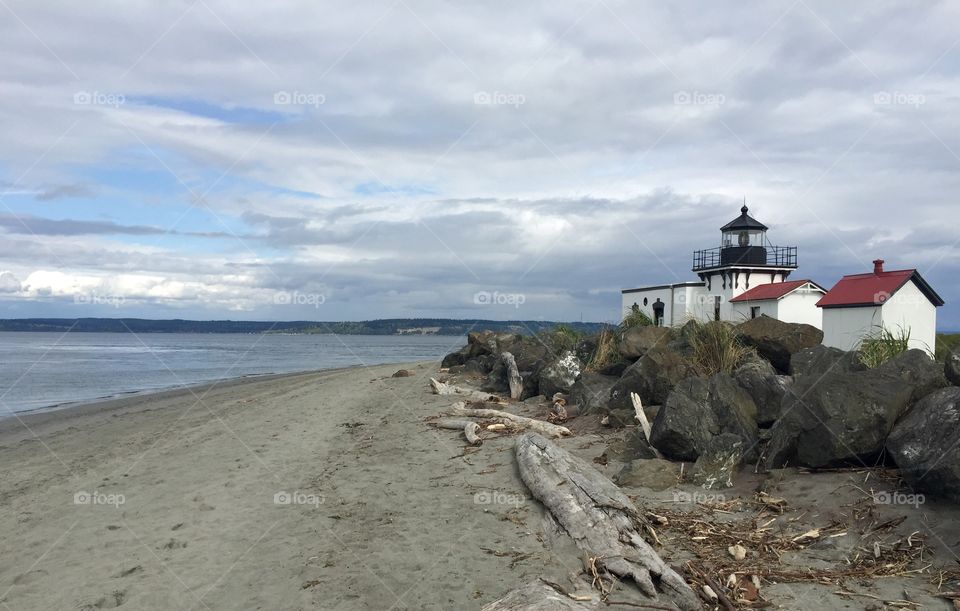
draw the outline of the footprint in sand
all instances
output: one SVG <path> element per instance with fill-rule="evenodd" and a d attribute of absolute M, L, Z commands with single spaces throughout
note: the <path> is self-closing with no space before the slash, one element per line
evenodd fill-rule
<path fill-rule="evenodd" d="M 35 582 L 49 575 L 49 573 L 42 569 L 36 569 L 22 574 L 15 577 L 13 581 L 14 585 L 27 585 Z"/>
<path fill-rule="evenodd" d="M 171 538 L 170 540 L 161 547 L 161 549 L 166 550 L 181 549 L 187 547 L 188 543 Z"/>
<path fill-rule="evenodd" d="M 81 600 L 77 602 L 77 608 L 81 611 L 95 611 L 99 609 L 107 609 L 119 607 L 123 605 L 127 597 L 126 590 L 115 590 L 108 595 L 101 596 L 92 601 Z"/>

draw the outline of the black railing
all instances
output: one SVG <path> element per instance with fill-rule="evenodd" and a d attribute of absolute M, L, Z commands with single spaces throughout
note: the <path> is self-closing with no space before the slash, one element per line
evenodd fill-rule
<path fill-rule="evenodd" d="M 693 272 L 730 265 L 795 268 L 797 267 L 797 246 L 752 246 L 742 247 L 732 246 L 700 250 L 693 252 Z"/>

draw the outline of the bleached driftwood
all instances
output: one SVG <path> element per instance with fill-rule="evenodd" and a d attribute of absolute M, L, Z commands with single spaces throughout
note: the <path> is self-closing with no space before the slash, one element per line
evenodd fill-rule
<path fill-rule="evenodd" d="M 482 607 L 480 611 L 577 611 L 598 608 L 590 601 L 581 601 L 575 600 L 568 595 L 562 594 L 552 587 L 543 582 L 538 580 L 516 589 L 512 590 L 499 599 Z"/>
<path fill-rule="evenodd" d="M 643 430 L 646 439 L 649 443 L 651 434 L 651 425 L 643 409 L 641 398 L 637 393 L 631 392 L 630 395 L 635 412 L 635 416 Z"/>
<path fill-rule="evenodd" d="M 483 441 L 479 436 L 479 426 L 476 422 L 466 419 L 455 419 L 450 418 L 446 419 L 442 419 L 430 422 L 435 427 L 454 430 L 462 430 L 467 441 L 472 445 L 478 446 L 482 445 Z"/>
<path fill-rule="evenodd" d="M 576 544 L 592 561 L 594 565 L 618 576 L 631 578 L 647 597 L 657 601 L 662 596 L 683 611 L 700 609 L 698 597 L 682 577 L 666 564 L 642 537 L 641 532 L 647 526 L 645 520 L 630 500 L 617 486 L 587 463 L 538 434 L 525 432 L 517 441 L 516 452 L 520 475 L 534 497 L 541 501 Z"/>
<path fill-rule="evenodd" d="M 439 395 L 453 395 L 484 402 L 492 400 L 497 402 L 498 398 L 495 395 L 476 390 L 460 387 L 442 382 L 431 377 L 430 382 L 433 393 Z"/>
<path fill-rule="evenodd" d="M 499 358 L 501 362 L 500 365 L 504 370 L 509 388 L 511 398 L 515 400 L 520 399 L 523 389 L 523 382 L 514 356 L 509 352 L 502 352 Z"/>
<path fill-rule="evenodd" d="M 458 402 L 451 407 L 454 414 L 460 416 L 466 416 L 497 420 L 504 423 L 552 437 L 559 437 L 571 435 L 571 431 L 565 427 L 549 423 L 544 421 L 513 414 L 500 410 L 481 408 L 468 408 L 464 402 Z"/>

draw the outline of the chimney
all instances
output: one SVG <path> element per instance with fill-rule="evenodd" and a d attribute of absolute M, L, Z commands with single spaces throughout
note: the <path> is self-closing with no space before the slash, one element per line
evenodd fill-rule
<path fill-rule="evenodd" d="M 884 259 L 877 259 L 873 261 L 874 267 L 874 274 L 879 274 L 883 273 L 883 269 Z"/>

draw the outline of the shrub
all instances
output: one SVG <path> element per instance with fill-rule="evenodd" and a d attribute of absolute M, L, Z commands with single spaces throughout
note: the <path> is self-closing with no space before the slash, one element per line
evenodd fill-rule
<path fill-rule="evenodd" d="M 605 329 L 600 332 L 597 342 L 597 346 L 585 368 L 590 371 L 597 371 L 615 363 L 620 359 L 618 333 L 615 329 Z"/>
<path fill-rule="evenodd" d="M 558 324 L 548 331 L 543 332 L 538 335 L 538 339 L 550 350 L 554 353 L 558 355 L 566 351 L 574 350 L 583 335 L 567 325 Z"/>
<path fill-rule="evenodd" d="M 946 360 L 946 356 L 953 350 L 960 347 L 960 333 L 947 334 L 942 333 L 936 335 L 936 345 L 935 356 L 938 361 L 943 362 Z"/>
<path fill-rule="evenodd" d="M 739 338 L 732 324 L 721 322 L 711 322 L 705 323 L 695 322 L 692 326 L 689 341 L 692 352 L 691 361 L 700 375 L 708 376 L 718 373 L 731 374 L 741 364 L 745 361 L 746 357 L 754 353 L 753 349 L 744 345 Z"/>
<path fill-rule="evenodd" d="M 623 319 L 619 326 L 621 332 L 632 328 L 644 326 L 649 326 L 653 325 L 653 320 L 643 312 L 638 310 L 634 310 Z"/>
<path fill-rule="evenodd" d="M 860 361 L 869 368 L 876 368 L 897 355 L 909 349 L 910 331 L 901 327 L 895 332 L 881 327 L 862 340 L 858 348 L 858 356 Z"/>

